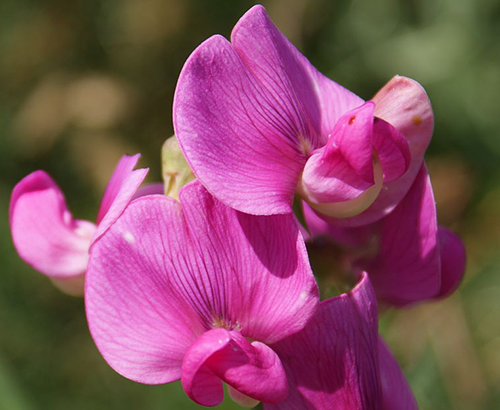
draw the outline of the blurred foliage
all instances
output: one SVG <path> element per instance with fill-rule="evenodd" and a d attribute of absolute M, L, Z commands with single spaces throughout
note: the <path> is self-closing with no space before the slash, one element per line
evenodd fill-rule
<path fill-rule="evenodd" d="M 178 409 L 199 408 L 186 398 L 179 383 L 163 386 L 143 386 L 124 379 L 109 368 L 96 349 L 87 330 L 82 300 L 65 296 L 18 258 L 12 245 L 8 227 L 8 201 L 12 187 L 27 174 L 39 168 L 48 171 L 63 188 L 75 217 L 93 219 L 105 184 L 118 158 L 124 153 L 143 152 L 142 165 L 151 167 L 150 181 L 159 180 L 161 143 L 172 134 L 171 107 L 176 80 L 185 59 L 200 42 L 216 32 L 228 36 L 233 24 L 254 2 L 213 0 L 1 0 L 0 11 L 0 250 L 2 257 L 0 292 L 0 409 L 104 409 L 125 408 Z M 459 232 L 466 241 L 469 257 L 467 274 L 460 291 L 447 300 L 400 311 L 386 311 L 381 320 L 381 329 L 400 360 L 423 409 L 500 409 L 500 188 L 500 115 L 500 2 L 493 0 L 270 0 L 264 3 L 276 24 L 323 73 L 367 99 L 396 73 L 414 78 L 425 86 L 433 102 L 436 118 L 435 135 L 427 157 L 434 184 L 440 222 Z M 229 401 L 219 408 L 237 408 Z"/>

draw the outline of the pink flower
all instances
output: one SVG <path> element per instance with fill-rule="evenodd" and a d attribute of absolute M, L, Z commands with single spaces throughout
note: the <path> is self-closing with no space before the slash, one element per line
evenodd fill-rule
<path fill-rule="evenodd" d="M 280 341 L 272 346 L 283 362 L 288 378 L 290 393 L 287 399 L 277 404 L 267 404 L 263 407 L 267 410 L 338 410 L 365 409 L 392 410 L 414 410 L 418 408 L 412 393 L 395 359 L 383 341 L 378 335 L 378 318 L 377 305 L 374 292 L 367 275 L 363 274 L 357 286 L 350 292 L 321 302 L 315 315 L 303 330 Z"/>
<path fill-rule="evenodd" d="M 212 197 L 198 182 L 194 181 L 180 190 L 180 203 L 161 194 L 138 198 L 126 208 L 121 216 L 91 249 L 86 282 L 85 300 L 89 327 L 98 348 L 111 367 L 124 376 L 141 383 L 154 384 L 167 383 L 180 379 L 188 396 L 197 403 L 211 407 L 223 400 L 222 382 L 227 382 L 236 400 L 277 403 L 288 396 L 288 384 L 282 362 L 270 346 L 303 328 L 316 310 L 318 302 L 317 287 L 309 265 L 305 245 L 293 215 L 258 217 L 234 211 Z"/>
<path fill-rule="evenodd" d="M 465 271 L 465 249 L 459 237 L 445 228 L 438 227 L 435 203 L 430 179 L 426 168 L 423 164 L 409 191 L 391 213 L 379 221 L 372 224 L 353 228 L 341 228 L 322 219 L 308 206 L 304 204 L 304 216 L 310 232 L 312 242 L 325 238 L 342 247 L 346 260 L 353 272 L 367 271 L 379 298 L 386 303 L 399 306 L 411 304 L 427 299 L 444 297 L 452 293 L 458 286 Z"/>
<path fill-rule="evenodd" d="M 214 36 L 202 43 L 187 60 L 179 79 L 174 101 L 174 119 L 175 131 L 187 160 L 195 174 L 209 191 L 225 204 L 243 212 L 259 215 L 291 213 L 294 194 L 298 194 L 320 213 L 343 219 L 338 221 L 348 227 L 374 222 L 390 212 L 406 194 L 419 170 L 433 130 L 433 113 L 425 91 L 416 81 L 396 76 L 370 101 L 366 102 L 318 72 L 273 25 L 262 6 L 255 6 L 242 17 L 233 30 L 230 42 L 220 36 Z"/>
<path fill-rule="evenodd" d="M 89 221 L 74 219 L 67 207 L 63 193 L 48 174 L 40 170 L 28 175 L 16 185 L 11 196 L 9 216 L 13 242 L 21 258 L 35 269 L 52 279 L 62 290 L 75 295 L 83 294 L 83 281 L 88 259 L 88 251 L 91 244 L 98 240 L 120 215 L 128 204 L 148 172 L 147 169 L 133 170 L 140 156 L 122 156 L 108 184 L 99 209 L 96 224 Z"/>

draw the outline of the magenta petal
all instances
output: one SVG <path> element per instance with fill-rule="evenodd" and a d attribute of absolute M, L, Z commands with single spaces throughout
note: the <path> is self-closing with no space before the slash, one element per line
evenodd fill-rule
<path fill-rule="evenodd" d="M 392 353 L 381 337 L 379 337 L 378 349 L 379 355 L 380 381 L 381 379 L 383 410 L 418 410 L 418 406 L 414 396 L 402 371 Z"/>
<path fill-rule="evenodd" d="M 300 193 L 309 203 L 316 204 L 334 203 L 348 201 L 359 196 L 367 189 L 375 183 L 373 169 L 373 148 L 372 144 L 373 130 L 373 110 L 374 104 L 369 102 L 358 108 L 353 110 L 346 114 L 338 121 L 328 142 L 324 147 L 316 151 L 307 161 L 301 179 Z"/>
<path fill-rule="evenodd" d="M 452 294 L 458 287 L 462 279 L 465 272 L 466 262 L 466 251 L 463 243 L 459 236 L 444 227 L 439 227 L 438 230 L 439 245 L 441 258 L 441 288 L 437 296 L 439 298 L 443 298 Z"/>
<path fill-rule="evenodd" d="M 374 287 L 379 295 L 385 302 L 400 306 L 409 304 L 435 296 L 439 290 L 441 281 L 440 274 L 441 269 L 437 233 L 437 221 L 435 203 L 429 176 L 424 163 L 410 190 L 393 212 L 380 222 L 380 246 L 378 256 L 373 260 L 360 265 L 361 269 L 368 271 Z"/>
<path fill-rule="evenodd" d="M 140 187 L 135 193 L 131 199 L 135 199 L 143 196 L 152 195 L 162 195 L 164 194 L 164 190 L 165 188 L 164 183 L 158 182 L 160 183 L 156 183 L 146 184 Z"/>
<path fill-rule="evenodd" d="M 287 122 L 281 124 L 284 131 L 288 131 L 293 138 L 298 142 L 299 136 L 309 142 L 312 148 L 317 147 L 319 142 L 315 136 L 319 134 L 320 114 L 318 101 L 314 92 L 314 85 L 307 72 L 295 56 L 295 49 L 276 27 L 270 19 L 264 7 L 257 5 L 250 9 L 236 24 L 230 36 L 235 49 L 248 69 L 259 81 L 263 88 L 267 93 L 267 98 L 271 99 L 274 106 L 280 109 L 275 112 L 285 114 L 281 120 Z"/>
<path fill-rule="evenodd" d="M 67 279 L 84 274 L 87 266 L 89 242 L 96 228 L 94 224 L 87 221 L 73 219 L 67 207 L 65 199 L 60 189 L 45 171 L 35 171 L 19 182 L 14 189 L 11 198 L 9 214 L 13 241 L 17 251 L 23 260 L 45 275 L 58 279 Z"/>
<path fill-rule="evenodd" d="M 411 156 L 408 144 L 403 135 L 395 128 L 388 123 L 380 119 L 376 119 L 373 129 L 373 145 L 375 149 L 383 170 L 384 182 L 389 182 L 399 178 L 407 171 L 410 164 Z"/>
<path fill-rule="evenodd" d="M 411 155 L 411 161 L 407 172 L 401 177 L 391 182 L 386 182 L 376 201 L 363 213 L 355 217 L 336 221 L 336 223 L 345 226 L 357 226 L 374 222 L 391 212 L 408 191 L 420 169 L 426 149 L 431 139 L 434 123 L 434 117 L 430 101 L 423 87 L 415 81 L 405 77 L 396 76 L 379 91 L 372 100 L 376 103 L 374 114 L 389 123 L 404 136 L 407 141 Z"/>
<path fill-rule="evenodd" d="M 205 405 L 214 405 L 219 403 L 222 398 L 220 394 L 219 385 L 214 391 L 215 383 L 214 374 L 222 381 L 224 381 L 240 392 L 259 401 L 272 402 L 278 402 L 284 399 L 288 393 L 288 387 L 285 372 L 277 355 L 268 347 L 264 344 L 257 342 L 250 343 L 238 332 L 220 328 L 210 330 L 205 333 L 189 348 L 184 359 L 182 370 L 182 380 L 183 386 L 188 396 L 198 403 Z"/>
<path fill-rule="evenodd" d="M 231 337 L 228 330 L 220 328 L 212 329 L 202 334 L 187 350 L 182 363 L 182 375 L 181 379 L 183 387 L 186 393 L 192 400 L 201 405 L 210 406 L 214 406 L 222 402 L 224 395 L 222 381 L 219 377 L 214 374 L 210 368 L 206 365 L 206 361 L 215 353 L 222 350 L 231 343 Z"/>
<path fill-rule="evenodd" d="M 307 252 L 295 218 L 291 215 L 282 215 L 258 217 L 237 212 L 220 203 L 203 188 L 197 180 L 181 189 L 180 196 L 188 229 L 197 240 L 192 243 L 204 266 L 191 286 L 198 293 L 192 297 L 212 302 L 210 320 L 241 329 L 242 335 L 268 344 L 276 341 L 303 328 L 316 309 L 318 300 L 317 287 L 309 265 Z"/>
<path fill-rule="evenodd" d="M 290 393 L 287 399 L 275 405 L 265 404 L 265 410 L 307 410 L 311 409 L 322 410 L 381 409 L 381 391 L 378 360 L 377 304 L 373 290 L 365 273 L 359 284 L 349 293 L 321 302 L 318 311 L 303 331 L 289 337 L 271 346 L 281 359 L 287 372 L 290 389 Z"/>
<path fill-rule="evenodd" d="M 257 5 L 249 10 L 239 21 L 232 32 L 232 41 L 239 54 L 251 70 L 282 105 L 296 104 L 295 112 L 292 112 L 297 122 L 304 124 L 305 131 L 312 129 L 319 133 L 315 138 L 307 133 L 301 135 L 310 138 L 314 148 L 317 142 L 325 143 L 340 117 L 346 112 L 363 104 L 363 100 L 348 90 L 319 73 L 310 63 L 288 40 L 274 25 L 268 16 L 264 7 Z M 318 122 L 321 123 L 318 131 Z M 301 114 L 300 118 L 295 116 Z"/>
<path fill-rule="evenodd" d="M 140 157 L 140 153 L 133 156 L 123 156 L 117 165 L 109 181 L 101 202 L 97 218 L 97 222 L 98 228 L 92 240 L 92 244 L 105 233 L 121 214 L 132 199 L 137 190 L 147 174 L 148 169 L 143 169 L 133 170 Z"/>
<path fill-rule="evenodd" d="M 239 392 L 259 401 L 274 403 L 284 400 L 288 394 L 288 385 L 286 375 L 280 360 L 274 351 L 265 344 L 255 341 L 250 343 L 238 332 L 231 332 L 232 341 L 222 350 L 217 352 L 208 360 L 207 364 L 213 372 Z"/>
<path fill-rule="evenodd" d="M 305 162 L 305 156 L 301 149 L 300 135 L 304 135 L 303 124 L 297 123 L 292 114 L 296 108 L 292 98 L 278 102 L 273 91 L 265 89 L 244 63 L 232 45 L 221 36 L 214 36 L 199 46 L 188 59 L 180 75 L 174 101 L 174 118 L 175 132 L 187 161 L 195 174 L 211 193 L 223 202 L 236 209 L 251 214 L 268 214 L 291 213 L 291 204 L 299 175 Z M 287 90 L 283 90 L 279 95 L 286 95 Z"/>
<path fill-rule="evenodd" d="M 86 283 L 86 302 L 89 327 L 100 351 L 113 368 L 128 378 L 145 383 L 163 383 L 180 378 L 181 361 L 186 351 L 201 334 L 214 326 L 240 330 L 243 336 L 267 343 L 273 342 L 302 329 L 316 309 L 318 298 L 316 284 L 309 265 L 304 243 L 293 215 L 258 217 L 242 214 L 227 207 L 211 196 L 196 180 L 180 190 L 181 204 L 163 195 L 144 196 L 132 202 L 108 231 L 92 248 Z"/>
<path fill-rule="evenodd" d="M 150 384 L 168 383 L 180 378 L 182 360 L 187 349 L 205 329 L 195 311 L 181 293 L 181 271 L 190 265 L 191 253 L 185 237 L 185 229 L 181 206 L 174 200 L 160 195 L 141 197 L 129 205 L 118 219 L 91 249 L 86 281 L 85 298 L 89 328 L 99 350 L 111 367 L 124 376 L 138 382 Z"/>

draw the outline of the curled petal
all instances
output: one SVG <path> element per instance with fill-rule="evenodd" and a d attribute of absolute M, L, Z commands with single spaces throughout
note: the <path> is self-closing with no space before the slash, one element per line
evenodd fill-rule
<path fill-rule="evenodd" d="M 381 392 L 378 357 L 377 306 L 374 292 L 365 273 L 358 285 L 349 293 L 321 302 L 318 311 L 303 331 L 270 346 L 277 352 L 283 363 L 287 374 L 290 387 L 290 393 L 287 399 L 275 405 L 265 404 L 265 410 L 307 410 L 312 409 L 325 410 L 334 409 L 345 410 L 357 408 L 364 409 L 381 409 Z"/>
<path fill-rule="evenodd" d="M 439 298 L 443 298 L 452 294 L 458 287 L 464 275 L 466 266 L 466 251 L 463 243 L 459 236 L 444 227 L 439 227 L 438 230 L 439 245 L 441 260 L 441 288 L 437 296 Z"/>
<path fill-rule="evenodd" d="M 231 338 L 228 331 L 221 328 L 216 328 L 208 331 L 201 335 L 187 350 L 182 363 L 182 375 L 181 379 L 183 387 L 187 395 L 194 401 L 199 404 L 207 406 L 214 406 L 221 403 L 224 395 L 222 381 L 220 378 L 215 375 L 209 367 L 205 365 L 206 361 L 214 354 L 219 351 L 224 350 L 231 342 Z"/>
<path fill-rule="evenodd" d="M 379 251 L 377 257 L 371 260 L 358 263 L 361 269 L 367 271 L 378 294 L 385 302 L 400 306 L 406 305 L 435 296 L 439 290 L 441 281 L 441 269 L 438 245 L 436 208 L 430 179 L 424 163 L 410 190 L 392 213 L 380 221 L 379 232 Z"/>
<path fill-rule="evenodd" d="M 344 115 L 337 123 L 331 137 L 326 145 L 311 155 L 306 164 L 299 183 L 298 190 L 301 195 L 313 208 L 330 216 L 337 217 L 347 217 L 361 212 L 373 203 L 382 185 L 382 175 L 380 166 L 374 167 L 373 147 L 372 143 L 373 135 L 373 103 L 368 102 Z"/>
<path fill-rule="evenodd" d="M 374 222 L 391 212 L 408 192 L 421 167 L 424 154 L 432 135 L 434 124 L 434 117 L 430 101 L 423 87 L 415 81 L 405 77 L 397 76 L 392 79 L 376 94 L 372 100 L 376 104 L 374 115 L 390 124 L 404 136 L 408 144 L 411 156 L 411 160 L 407 172 L 402 176 L 394 181 L 385 183 L 383 188 L 376 200 L 366 211 L 354 217 L 336 221 L 335 223 L 344 226 L 358 226 Z"/>
<path fill-rule="evenodd" d="M 98 227 L 92 239 L 92 244 L 99 239 L 121 214 L 132 199 L 137 190 L 147 174 L 148 169 L 143 169 L 133 170 L 140 157 L 140 153 L 133 156 L 123 156 L 117 165 L 109 181 L 101 202 L 97 218 L 97 223 Z"/>
<path fill-rule="evenodd" d="M 183 386 L 188 396 L 198 403 L 204 405 L 216 405 L 222 401 L 222 380 L 239 392 L 258 401 L 272 402 L 279 402 L 287 396 L 288 388 L 285 372 L 279 359 L 276 354 L 264 344 L 257 342 L 250 343 L 238 332 L 218 328 L 207 331 L 192 345 L 186 353 L 182 367 L 182 379 Z"/>
<path fill-rule="evenodd" d="M 80 276 L 85 273 L 88 257 L 88 249 L 91 238 L 96 228 L 94 224 L 87 221 L 73 219 L 67 207 L 65 199 L 60 189 L 47 173 L 43 171 L 35 171 L 19 182 L 14 189 L 11 198 L 9 214 L 13 240 L 15 247 L 22 259 L 42 273 L 52 278 L 64 280 Z"/>
<path fill-rule="evenodd" d="M 390 182 L 399 178 L 407 171 L 410 164 L 410 152 L 408 144 L 405 138 L 398 130 L 388 123 L 376 117 L 373 129 L 373 145 L 382 168 L 383 172 L 383 179 L 385 183 Z"/>

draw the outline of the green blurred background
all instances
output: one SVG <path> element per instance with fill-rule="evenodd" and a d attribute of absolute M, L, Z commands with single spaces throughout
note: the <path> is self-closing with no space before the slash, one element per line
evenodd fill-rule
<path fill-rule="evenodd" d="M 112 371 L 98 353 L 87 330 L 82 300 L 64 295 L 19 259 L 11 242 L 8 225 L 8 203 L 11 190 L 20 179 L 36 169 L 46 169 L 60 185 L 76 218 L 94 219 L 102 192 L 118 158 L 124 153 L 143 153 L 141 165 L 151 167 L 150 181 L 160 180 L 160 146 L 172 134 L 171 111 L 173 91 L 184 60 L 199 43 L 216 32 L 228 36 L 234 23 L 254 3 L 249 1 L 159 0 L 1 0 L 0 5 L 0 234 L 0 409 L 200 409 L 185 396 L 178 382 L 168 386 L 143 386 L 127 380 Z M 424 85 L 432 100 L 436 117 L 435 134 L 427 155 L 437 199 L 440 222 L 463 235 L 468 251 L 468 270 L 460 290 L 448 300 L 399 311 L 385 311 L 380 327 L 399 359 L 423 409 L 500 409 L 500 194 L 500 3 L 496 0 L 270 0 L 264 3 L 276 24 L 322 72 L 367 100 L 395 74 L 410 76 Z M 229 401 L 219 408 L 237 408 Z"/>

